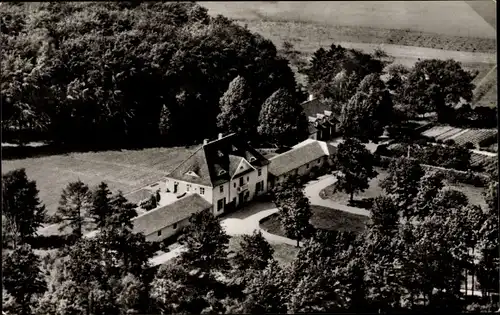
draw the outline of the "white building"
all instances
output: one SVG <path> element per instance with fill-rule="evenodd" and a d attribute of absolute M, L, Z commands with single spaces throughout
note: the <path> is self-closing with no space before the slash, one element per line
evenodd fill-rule
<path fill-rule="evenodd" d="M 168 174 L 165 185 L 167 191 L 178 194 L 183 193 L 197 193 L 213 205 L 214 215 L 219 215 L 252 200 L 257 195 L 267 192 L 267 178 L 269 161 L 242 139 L 233 134 L 224 137 L 220 133 L 218 139 L 210 142 L 205 140 L 203 145 L 189 157 Z"/>

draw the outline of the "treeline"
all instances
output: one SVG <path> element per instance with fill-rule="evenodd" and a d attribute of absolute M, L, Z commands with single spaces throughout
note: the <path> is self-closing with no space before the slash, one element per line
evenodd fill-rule
<path fill-rule="evenodd" d="M 217 115 L 227 116 L 228 107 L 238 107 L 238 96 L 230 96 L 239 85 L 229 83 L 239 77 L 244 79 L 244 89 L 252 96 L 241 104 L 249 114 L 243 126 L 254 126 L 248 131 L 256 138 L 260 111 L 267 99 L 273 95 L 281 102 L 283 112 L 300 113 L 298 106 L 301 95 L 287 61 L 279 56 L 273 43 L 221 16 L 210 17 L 205 8 L 193 3 L 147 2 L 68 3 L 52 2 L 34 5 L 30 4 L 7 3 L 1 6 L 1 36 L 3 52 L 1 75 L 2 121 L 3 141 L 27 142 L 34 140 L 43 140 L 67 146 L 105 148 L 136 145 L 183 144 L 199 143 L 202 139 L 214 137 L 219 132 L 228 132 L 233 130 L 223 123 L 217 124 Z M 279 124 L 290 127 L 300 119 L 298 136 L 303 139 L 305 117 L 298 116 L 278 122 L 271 120 L 263 123 L 261 135 L 266 136 Z M 286 129 L 280 133 L 282 139 L 288 133 Z M 290 137 L 295 138 L 297 132 L 292 130 Z"/>
<path fill-rule="evenodd" d="M 100 187 L 89 197 L 85 183 L 75 183 L 64 189 L 60 213 L 68 213 L 69 206 L 82 204 L 76 196 L 89 198 L 90 204 L 85 205 L 95 213 L 92 220 L 101 230 L 94 238 L 78 237 L 72 245 L 62 247 L 54 253 L 36 254 L 29 245 L 21 242 L 12 250 L 3 251 L 3 310 L 16 314 L 79 314 L 190 313 L 197 314 L 350 312 L 380 313 L 401 312 L 418 314 L 437 311 L 494 311 L 498 306 L 491 298 L 498 293 L 498 203 L 498 183 L 491 184 L 487 196 L 488 208 L 470 205 L 463 193 L 445 188 L 439 175 L 424 172 L 418 163 L 402 158 L 391 165 L 389 177 L 382 183 L 385 195 L 375 199 L 371 208 L 371 220 L 366 230 L 360 234 L 314 231 L 306 224 L 310 215 L 308 200 L 294 181 L 278 188 L 274 195 L 287 235 L 305 242 L 295 259 L 289 264 L 279 264 L 274 257 L 274 249 L 259 232 L 244 236 L 237 250 L 229 252 L 229 237 L 211 212 L 200 212 L 190 217 L 190 223 L 179 240 L 186 250 L 178 257 L 155 270 L 148 265 L 154 251 L 142 234 L 131 233 L 134 209 L 120 195 L 112 196 Z M 351 140 L 341 147 L 345 170 L 353 167 L 345 160 L 349 156 L 359 159 L 367 155 L 360 141 Z M 480 289 L 487 298 L 475 300 L 465 296 L 461 286 L 469 274 L 478 280 Z M 34 182 L 19 180 L 16 185 L 2 183 L 3 194 L 14 204 L 18 200 L 12 197 Z M 366 180 L 374 175 L 372 170 L 354 171 L 352 176 Z M 353 186 L 349 183 L 361 181 L 345 176 L 343 188 L 347 193 Z M 36 197 L 36 187 L 28 194 Z M 71 230 L 80 231 L 76 223 Z M 16 178 L 23 178 L 21 170 Z"/>
<path fill-rule="evenodd" d="M 333 44 L 328 49 L 320 48 L 313 55 L 309 64 L 300 66 L 299 71 L 308 77 L 308 89 L 322 101 L 330 105 L 331 110 L 338 115 L 340 122 L 340 130 L 343 135 L 355 137 L 364 141 L 377 139 L 387 125 L 394 126 L 409 119 L 415 119 L 425 114 L 436 113 L 438 122 L 471 128 L 495 128 L 497 123 L 496 108 L 481 107 L 472 109 L 470 105 L 472 99 L 474 86 L 472 82 L 476 74 L 464 70 L 459 62 L 452 60 L 442 60 L 432 59 L 419 61 L 411 68 L 396 64 L 392 64 L 390 59 L 382 50 L 377 50 L 372 54 L 367 54 Z"/>

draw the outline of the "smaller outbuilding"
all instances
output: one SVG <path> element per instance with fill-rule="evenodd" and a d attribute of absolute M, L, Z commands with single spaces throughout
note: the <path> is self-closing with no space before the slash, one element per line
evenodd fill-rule
<path fill-rule="evenodd" d="M 189 224 L 189 219 L 191 215 L 202 211 L 211 209 L 212 205 L 198 194 L 196 193 L 189 193 L 173 202 L 144 213 L 136 217 L 132 220 L 134 233 L 143 233 L 148 241 L 160 241 L 171 236 L 178 234 L 183 228 Z"/>
<path fill-rule="evenodd" d="M 270 187 L 285 181 L 287 177 L 296 176 L 303 176 L 307 175 L 315 168 L 320 168 L 327 164 L 331 164 L 333 155 L 335 154 L 337 149 L 333 146 L 325 142 L 311 139 L 307 139 L 302 142 L 292 147 L 290 150 L 273 157 L 270 159 L 268 180 Z"/>

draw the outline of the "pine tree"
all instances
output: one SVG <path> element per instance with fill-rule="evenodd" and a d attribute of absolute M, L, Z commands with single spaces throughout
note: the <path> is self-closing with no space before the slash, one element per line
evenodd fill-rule
<path fill-rule="evenodd" d="M 35 181 L 30 181 L 27 176 L 24 167 L 7 173 L 2 176 L 2 212 L 9 224 L 7 224 L 14 241 L 14 245 L 17 245 L 19 240 L 21 244 L 24 244 L 28 238 L 34 236 L 39 228 L 45 220 L 46 213 L 45 206 L 41 202 L 38 196 L 38 191 Z"/>
<path fill-rule="evenodd" d="M 163 106 L 160 113 L 160 118 L 158 127 L 159 129 L 160 135 L 166 138 L 172 137 L 173 135 L 174 126 L 174 122 L 171 111 L 166 105 L 163 105 Z"/>
<path fill-rule="evenodd" d="M 62 231 L 67 227 L 72 228 L 72 234 L 78 238 L 78 239 L 82 237 L 85 224 L 85 217 L 89 210 L 92 204 L 92 195 L 87 185 L 79 180 L 75 182 L 69 183 L 62 193 L 56 215 L 58 221 L 63 223 L 58 230 Z"/>
<path fill-rule="evenodd" d="M 47 288 L 40 267 L 40 262 L 38 257 L 34 253 L 29 245 L 23 245 L 18 247 L 11 253 L 7 254 L 3 261 L 2 280 L 4 287 L 9 294 L 13 296 L 15 300 L 20 306 L 20 315 L 26 315 L 31 314 L 30 308 L 34 296 L 44 293 Z"/>
<path fill-rule="evenodd" d="M 108 188 L 108 186 L 105 182 L 101 182 L 101 183 L 93 193 L 92 205 L 89 212 L 90 215 L 97 227 L 97 228 L 101 228 L 105 226 L 107 218 L 109 217 L 112 211 L 111 206 L 111 192 Z"/>

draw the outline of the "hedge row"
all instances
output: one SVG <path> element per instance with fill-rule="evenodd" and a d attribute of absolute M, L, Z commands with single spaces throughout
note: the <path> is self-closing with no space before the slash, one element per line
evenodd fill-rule
<path fill-rule="evenodd" d="M 465 184 L 472 185 L 476 187 L 487 187 L 490 179 L 487 175 L 470 171 L 462 171 L 435 166 L 423 164 L 421 164 L 422 168 L 427 171 L 436 171 L 442 174 L 447 181 L 451 183 L 460 183 Z M 386 169 L 389 167 L 390 162 L 398 158 L 383 156 L 378 156 L 376 160 L 379 167 Z"/>

